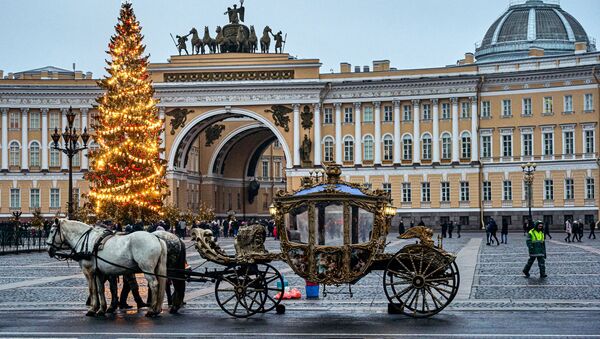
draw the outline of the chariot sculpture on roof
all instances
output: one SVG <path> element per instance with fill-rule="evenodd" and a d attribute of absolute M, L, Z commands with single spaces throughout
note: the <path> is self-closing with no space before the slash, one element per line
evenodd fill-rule
<path fill-rule="evenodd" d="M 191 40 L 192 54 L 219 53 L 256 53 L 260 45 L 260 53 L 269 53 L 272 35 L 275 42 L 275 53 L 283 53 L 285 46 L 285 41 L 287 34 L 283 36 L 281 31 L 274 35 L 269 25 L 264 27 L 262 35 L 259 40 L 253 25 L 248 26 L 241 23 L 245 22 L 245 13 L 244 0 L 240 0 L 239 8 L 237 3 L 228 8 L 223 14 L 228 16 L 228 24 L 221 26 L 217 26 L 215 30 L 216 36 L 212 39 L 208 26 L 205 27 L 204 36 L 200 37 L 196 28 L 192 28 L 188 35 L 177 35 L 178 39 L 177 41 L 173 38 L 174 43 L 178 50 L 179 56 L 183 50 L 188 54 L 186 45 L 188 36 L 192 36 Z"/>

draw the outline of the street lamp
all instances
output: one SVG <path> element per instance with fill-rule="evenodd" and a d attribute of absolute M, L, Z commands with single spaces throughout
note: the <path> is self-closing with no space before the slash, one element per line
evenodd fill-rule
<path fill-rule="evenodd" d="M 534 174 L 537 164 L 529 162 L 521 165 L 523 172 L 524 177 L 524 181 L 527 186 L 528 210 L 529 227 L 532 227 L 533 224 L 532 217 L 531 207 L 532 203 L 532 186 L 534 178 Z"/>
<path fill-rule="evenodd" d="M 73 157 L 81 151 L 87 148 L 87 143 L 90 137 L 87 132 L 87 128 L 84 128 L 83 132 L 80 136 L 73 126 L 76 114 L 72 111 L 72 107 L 69 107 L 68 113 L 66 114 L 68 126 L 65 126 L 64 132 L 62 133 L 63 145 L 61 148 L 59 142 L 61 138 L 58 128 L 55 128 L 54 132 L 51 137 L 53 141 L 53 148 L 66 154 L 68 158 L 69 183 L 68 194 L 68 219 L 72 219 L 74 211 L 73 210 L 73 196 L 72 161 Z M 77 143 L 80 137 L 83 143 L 83 147 L 78 147 Z"/>

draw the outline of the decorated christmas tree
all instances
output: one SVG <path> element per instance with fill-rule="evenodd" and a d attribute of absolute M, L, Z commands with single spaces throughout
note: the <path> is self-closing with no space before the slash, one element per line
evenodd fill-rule
<path fill-rule="evenodd" d="M 142 43 L 141 27 L 136 18 L 130 3 L 124 3 L 121 8 L 115 34 L 111 37 L 108 54 L 112 57 L 106 69 L 109 75 L 99 82 L 99 86 L 104 90 L 104 94 L 97 99 L 98 111 L 95 121 L 96 132 L 95 141 L 100 145 L 99 149 L 90 153 L 91 171 L 85 176 L 90 182 L 90 190 L 89 197 L 98 216 L 123 222 L 128 220 L 143 219 L 148 220 L 160 214 L 167 187 L 165 179 L 165 161 L 160 158 L 160 136 L 162 129 L 162 122 L 158 117 L 156 105 L 158 101 L 153 98 L 154 91 L 147 71 L 148 55 L 144 56 L 145 47 Z"/>

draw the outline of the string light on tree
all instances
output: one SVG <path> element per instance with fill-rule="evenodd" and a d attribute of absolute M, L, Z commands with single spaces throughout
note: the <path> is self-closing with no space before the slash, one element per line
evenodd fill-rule
<path fill-rule="evenodd" d="M 147 70 L 149 56 L 144 56 L 145 47 L 142 43 L 141 28 L 130 3 L 123 3 L 115 30 L 116 34 L 111 37 L 108 52 L 111 58 L 106 69 L 109 75 L 98 84 L 106 93 L 97 99 L 98 111 L 95 141 L 99 144 L 99 149 L 90 153 L 91 169 L 86 176 L 91 185 L 89 197 L 97 213 L 102 215 L 107 211 L 118 211 L 133 218 L 147 218 L 160 213 L 167 186 L 165 179 L 165 161 L 160 158 L 160 139 L 163 123 L 158 117 L 157 105 L 158 101 L 153 98 L 154 92 Z"/>

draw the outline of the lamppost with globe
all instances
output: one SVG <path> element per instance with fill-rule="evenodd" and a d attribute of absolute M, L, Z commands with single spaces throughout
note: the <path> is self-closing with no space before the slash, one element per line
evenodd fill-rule
<path fill-rule="evenodd" d="M 534 177 L 534 173 L 536 169 L 537 165 L 534 163 L 529 162 L 521 165 L 523 172 L 524 177 L 524 181 L 527 186 L 528 210 L 528 220 L 530 229 L 533 225 L 531 207 L 532 209 L 532 188 Z"/>
<path fill-rule="evenodd" d="M 59 143 L 61 136 L 57 127 L 51 137 L 53 141 L 53 148 L 66 154 L 68 158 L 69 188 L 68 186 L 68 213 L 67 215 L 68 219 L 72 219 L 74 211 L 73 208 L 73 180 L 72 176 L 73 170 L 73 166 L 72 161 L 73 157 L 81 151 L 87 148 L 87 143 L 90 137 L 87 132 L 87 128 L 84 129 L 80 136 L 77 132 L 77 129 L 73 126 L 76 115 L 73 111 L 71 106 L 66 116 L 68 124 L 62 134 L 63 144 L 62 148 Z M 80 138 L 84 145 L 81 147 L 77 145 Z"/>

